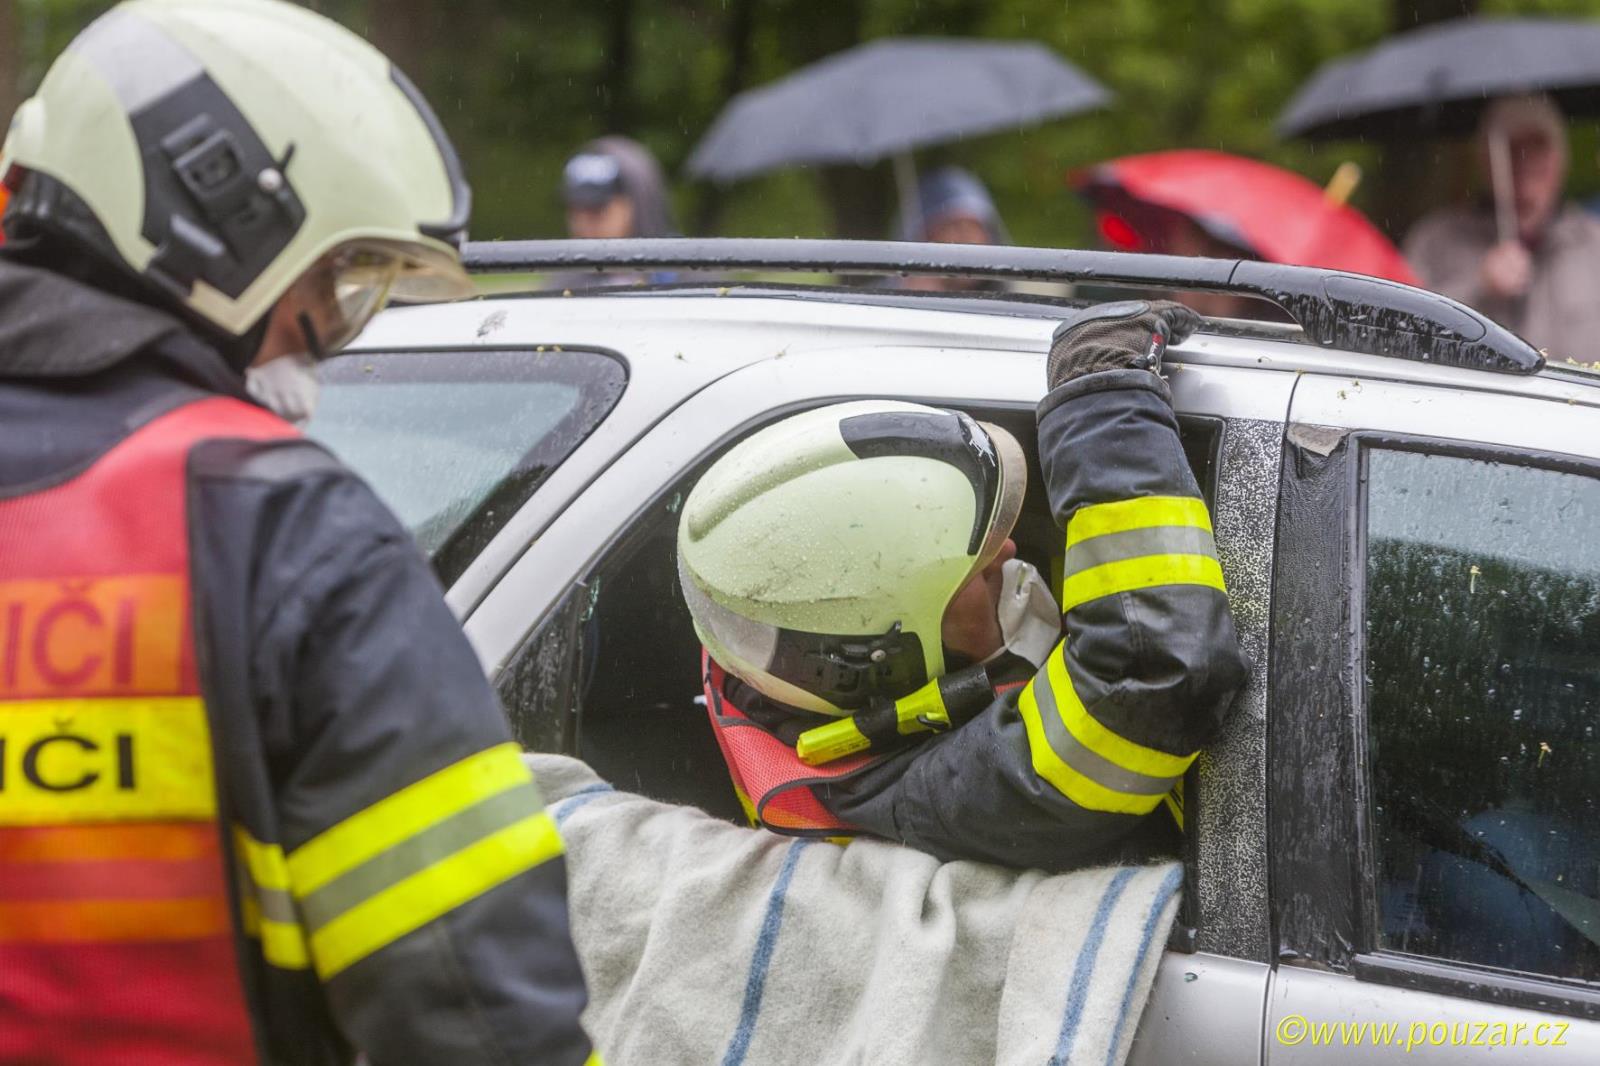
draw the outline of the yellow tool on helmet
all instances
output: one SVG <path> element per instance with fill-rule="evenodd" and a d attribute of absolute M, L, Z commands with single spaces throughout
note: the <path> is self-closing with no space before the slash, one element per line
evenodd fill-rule
<path fill-rule="evenodd" d="M 924 733 L 945 731 L 971 720 L 994 700 L 994 691 L 986 668 L 981 664 L 936 678 L 898 700 L 874 699 L 866 710 L 804 731 L 796 740 L 796 753 L 807 765 L 821 765 L 861 752 L 881 753 L 899 746 Z"/>

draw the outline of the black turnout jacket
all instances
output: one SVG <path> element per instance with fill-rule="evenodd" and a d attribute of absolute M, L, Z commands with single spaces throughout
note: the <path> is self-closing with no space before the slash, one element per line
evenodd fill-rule
<path fill-rule="evenodd" d="M 569 934 L 563 861 L 558 853 L 509 876 L 486 874 L 460 852 L 485 834 L 539 812 L 537 795 L 527 783 L 469 811 L 461 766 L 514 776 L 510 734 L 494 695 L 426 563 L 406 532 L 361 480 L 315 443 L 294 439 L 274 442 L 213 441 L 196 447 L 189 461 L 190 560 L 201 684 L 213 737 L 220 817 L 243 868 L 288 875 L 289 885 L 261 884 L 258 915 L 314 926 L 313 902 L 334 917 L 437 859 L 453 860 L 454 898 L 427 902 L 425 922 L 414 909 L 396 928 L 372 928 L 357 950 L 327 961 L 291 937 L 268 938 L 235 908 L 235 941 L 261 1057 L 271 1063 L 348 1063 L 359 1048 L 373 1065 L 520 1063 L 576 1066 L 592 1058 L 578 1019 L 587 995 Z M 242 383 L 218 355 L 175 319 L 44 270 L 0 258 L 0 498 L 30 493 L 72 478 L 140 426 L 186 402 L 222 394 L 243 399 Z M 299 871 L 350 866 L 352 840 L 367 848 L 385 832 L 400 839 L 319 899 L 299 893 Z M 391 802 L 408 785 L 427 791 L 427 805 Z M 284 889 L 276 912 L 266 902 L 274 888 Z"/>

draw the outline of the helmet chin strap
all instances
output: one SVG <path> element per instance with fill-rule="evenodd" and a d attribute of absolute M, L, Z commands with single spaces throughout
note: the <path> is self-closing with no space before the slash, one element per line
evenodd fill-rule
<path fill-rule="evenodd" d="M 307 351 L 315 362 L 320 363 L 326 360 L 330 354 L 323 345 L 312 321 L 308 313 L 301 311 L 296 318 L 307 345 Z"/>

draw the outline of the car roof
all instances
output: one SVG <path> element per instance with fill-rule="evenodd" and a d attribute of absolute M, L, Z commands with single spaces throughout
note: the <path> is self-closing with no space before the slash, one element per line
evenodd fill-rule
<path fill-rule="evenodd" d="M 771 358 L 803 358 L 807 352 L 868 349 L 956 348 L 1045 355 L 1054 328 L 1083 301 L 1021 294 L 951 295 L 803 285 L 628 286 L 492 296 L 458 303 L 391 308 L 376 318 L 350 351 L 535 348 L 597 348 L 615 351 L 628 361 L 633 383 L 688 392 L 737 369 Z M 1171 351 L 1168 359 L 1202 365 L 1247 367 L 1270 372 L 1327 374 L 1555 399 L 1600 407 L 1600 373 L 1575 365 L 1552 364 L 1535 374 L 1516 375 L 1323 348 L 1308 343 L 1297 325 L 1269 322 L 1208 318 L 1202 331 Z"/>

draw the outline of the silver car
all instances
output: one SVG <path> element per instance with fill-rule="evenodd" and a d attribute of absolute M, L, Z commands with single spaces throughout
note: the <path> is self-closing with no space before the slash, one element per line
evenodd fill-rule
<path fill-rule="evenodd" d="M 1050 332 L 1094 285 L 1229 291 L 1266 298 L 1273 321 L 1217 320 L 1167 357 L 1185 448 L 1214 513 L 1217 541 L 1253 678 L 1186 782 L 1185 901 L 1131 1054 L 1135 1063 L 1502 1061 L 1600 1062 L 1600 373 L 1550 364 L 1513 336 L 1444 298 L 1372 279 L 1263 264 L 1036 250 L 799 242 L 516 242 L 468 249 L 479 271 L 566 271 L 600 267 L 672 283 L 554 291 L 388 311 L 326 369 L 324 402 L 312 430 L 367 476 L 427 549 L 523 743 L 579 755 L 618 786 L 738 819 L 738 808 L 699 701 L 698 650 L 672 565 L 677 511 L 700 471 L 741 436 L 799 409 L 856 397 L 891 397 L 968 410 L 1030 442 Z M 689 268 L 889 274 L 888 285 L 839 287 L 694 281 Z M 1045 573 L 1064 548 L 1036 474 L 1015 540 Z M 981 278 L 985 288 L 949 296 L 908 292 L 892 280 L 904 270 Z M 1023 281 L 1078 285 L 1076 301 L 1015 291 Z"/>

